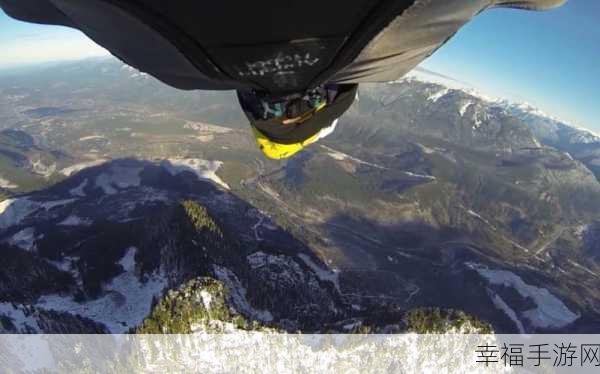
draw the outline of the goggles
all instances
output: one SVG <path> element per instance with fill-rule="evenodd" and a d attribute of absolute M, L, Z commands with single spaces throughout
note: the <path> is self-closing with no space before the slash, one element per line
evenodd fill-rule
<path fill-rule="evenodd" d="M 281 97 L 275 97 L 259 92 L 252 91 L 253 98 L 247 98 L 246 102 L 250 104 L 251 112 L 257 120 L 270 120 L 275 119 L 280 121 L 284 124 L 290 124 L 301 123 L 309 119 L 318 111 L 322 109 L 329 103 L 333 102 L 337 93 L 337 85 L 326 85 L 317 87 L 307 91 L 303 94 L 294 94 Z"/>

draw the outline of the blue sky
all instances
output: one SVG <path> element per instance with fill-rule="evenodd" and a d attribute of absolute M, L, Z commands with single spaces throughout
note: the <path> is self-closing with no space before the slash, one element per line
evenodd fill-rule
<path fill-rule="evenodd" d="M 425 68 L 446 74 L 459 80 L 468 82 L 490 95 L 506 97 L 516 101 L 527 101 L 548 113 L 600 133 L 600 0 L 570 0 L 563 7 L 543 12 L 535 12 L 512 9 L 491 9 L 481 14 L 464 27 L 453 39 L 422 64 Z"/>
<path fill-rule="evenodd" d="M 448 43 L 421 65 L 426 68 L 469 83 L 489 95 L 505 97 L 515 101 L 526 101 L 550 114 L 600 133 L 600 0 L 570 0 L 564 7 L 545 12 L 532 12 L 509 9 L 492 9 L 481 14 L 467 25 Z M 0 11 L 0 69 L 43 62 L 74 59 L 104 55 L 108 53 L 89 40 L 80 32 L 63 27 L 30 24 L 12 20 Z"/>
<path fill-rule="evenodd" d="M 64 27 L 41 25 L 16 21 L 8 16 L 0 9 L 0 69 L 9 68 L 45 62 L 77 59 L 105 55 L 109 53 L 91 41 L 82 33 L 76 30 Z"/>

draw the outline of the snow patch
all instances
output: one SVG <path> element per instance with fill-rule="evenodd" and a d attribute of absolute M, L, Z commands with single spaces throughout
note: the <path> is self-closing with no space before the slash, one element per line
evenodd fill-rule
<path fill-rule="evenodd" d="M 183 127 L 186 129 L 189 129 L 203 133 L 216 134 L 223 134 L 228 133 L 232 131 L 232 129 L 226 127 L 198 122 L 186 121 Z"/>
<path fill-rule="evenodd" d="M 336 160 L 341 161 L 351 157 L 347 156 L 349 155 L 340 152 L 334 151 L 336 152 L 329 152 L 328 155 Z"/>
<path fill-rule="evenodd" d="M 45 295 L 41 297 L 36 305 L 45 309 L 67 312 L 89 318 L 105 325 L 111 333 L 125 333 L 132 327 L 137 326 L 150 312 L 153 298 L 161 295 L 162 291 L 167 285 L 167 280 L 161 272 L 151 274 L 145 282 L 141 282 L 135 274 L 135 254 L 137 250 L 135 247 L 130 247 L 118 263 L 124 268 L 124 272 L 116 277 L 104 287 L 104 294 L 98 299 L 81 303 L 76 302 L 70 298 L 57 295 Z"/>
<path fill-rule="evenodd" d="M 475 270 L 491 284 L 512 287 L 524 298 L 530 298 L 536 303 L 537 307 L 521 312 L 521 315 L 529 320 L 534 326 L 542 328 L 561 328 L 573 322 L 580 317 L 580 314 L 573 313 L 566 305 L 546 289 L 538 287 L 526 283 L 518 275 L 506 270 L 494 270 L 488 268 L 484 265 L 470 262 L 464 263 L 470 268 Z"/>
<path fill-rule="evenodd" d="M 42 209 L 49 210 L 55 207 L 69 204 L 77 199 L 70 199 L 42 202 L 32 201 L 25 197 L 22 198 L 18 198 L 8 199 L 0 202 L 0 228 L 6 228 L 18 224 L 30 214 L 37 210 Z"/>
<path fill-rule="evenodd" d="M 39 208 L 39 204 L 35 202 L 31 201 L 26 198 L 16 198 L 12 199 L 8 199 L 0 202 L 0 229 L 4 229 L 20 223 L 27 216 Z"/>
<path fill-rule="evenodd" d="M 486 219 L 476 212 L 470 209 L 462 208 L 466 210 L 468 214 L 480 220 L 489 226 L 492 230 L 496 231 L 497 230 L 495 226 L 493 225 Z M 514 244 L 514 245 L 526 251 L 526 252 L 530 252 L 529 251 L 528 249 L 523 247 L 517 243 L 513 241 L 510 242 Z"/>
<path fill-rule="evenodd" d="M 450 89 L 446 87 L 428 96 L 427 100 L 431 101 L 435 103 L 436 102 L 441 98 L 450 92 Z"/>
<path fill-rule="evenodd" d="M 597 273 L 582 265 L 577 262 L 574 261 L 569 259 L 568 262 L 572 265 L 588 273 L 597 277 L 598 277 L 598 275 Z"/>
<path fill-rule="evenodd" d="M 55 207 L 72 203 L 75 199 L 68 199 L 42 202 L 30 200 L 24 196 L 12 199 L 7 199 L 1 202 L 0 203 L 0 229 L 4 229 L 11 226 L 17 225 L 29 215 L 37 210 L 42 209 L 49 210 Z"/>
<path fill-rule="evenodd" d="M 259 229 L 262 225 L 264 218 L 264 216 L 260 215 L 258 217 L 258 221 L 253 225 L 252 229 L 254 233 L 255 239 L 257 241 L 261 241 L 263 240 L 261 236 L 259 234 Z"/>
<path fill-rule="evenodd" d="M 81 184 L 74 188 L 69 190 L 69 192 L 72 196 L 85 197 L 86 195 L 84 191 L 84 190 L 88 183 L 88 179 L 85 179 Z"/>
<path fill-rule="evenodd" d="M 14 189 L 19 187 L 19 186 L 4 178 L 0 176 L 0 188 L 9 189 Z"/>
<path fill-rule="evenodd" d="M 404 171 L 403 173 L 409 176 L 414 177 L 426 179 L 433 180 L 437 179 L 436 178 L 435 176 L 420 174 L 415 173 L 408 171 Z"/>
<path fill-rule="evenodd" d="M 119 189 L 124 189 L 130 187 L 136 187 L 140 185 L 141 181 L 140 174 L 144 167 L 132 167 L 128 166 L 112 165 L 110 169 L 96 177 L 95 182 L 95 186 L 102 189 L 105 194 L 110 195 L 117 193 Z"/>
<path fill-rule="evenodd" d="M 418 143 L 413 143 L 417 146 L 426 154 L 432 154 L 436 153 L 436 150 L 425 146 L 425 145 Z"/>
<path fill-rule="evenodd" d="M 167 191 L 159 190 L 149 187 L 143 187 L 138 190 L 141 192 L 141 195 L 136 197 L 135 203 L 140 204 L 144 204 L 156 202 L 163 202 L 167 203 L 171 200 Z"/>
<path fill-rule="evenodd" d="M 473 103 L 470 101 L 468 101 L 464 103 L 460 106 L 459 112 L 461 116 L 464 116 L 467 110 Z"/>
<path fill-rule="evenodd" d="M 227 189 L 230 188 L 216 173 L 221 166 L 223 162 L 215 160 L 206 160 L 194 158 L 168 159 L 161 162 L 161 166 L 174 176 L 183 172 L 188 171 L 196 175 L 199 179 L 206 180 L 210 180 Z"/>
<path fill-rule="evenodd" d="M 10 321 L 16 329 L 18 333 L 23 333 L 32 332 L 36 333 L 41 331 L 36 319 L 26 310 L 24 306 L 10 303 L 6 302 L 0 302 L 0 316 L 4 316 L 10 319 Z"/>
<path fill-rule="evenodd" d="M 48 178 L 53 175 L 56 171 L 56 164 L 53 163 L 49 165 L 47 165 L 40 160 L 36 160 L 36 161 L 30 163 L 33 172 L 46 178 Z"/>
<path fill-rule="evenodd" d="M 109 160 L 103 159 L 96 159 L 98 160 L 89 161 L 76 164 L 63 169 L 59 172 L 66 176 L 69 176 L 82 170 L 91 167 L 97 166 L 102 164 L 108 161 Z"/>
<path fill-rule="evenodd" d="M 365 161 L 359 159 L 350 155 L 344 153 L 331 148 L 324 145 L 321 145 L 322 148 L 328 151 L 328 155 L 334 159 L 340 161 L 346 160 L 350 160 L 356 162 L 360 164 L 371 166 L 380 169 L 388 169 L 384 167 L 383 166 L 372 163 Z"/>
<path fill-rule="evenodd" d="M 210 310 L 211 305 L 212 301 L 212 295 L 208 292 L 205 290 L 201 290 L 200 295 L 205 308 L 208 310 Z"/>
<path fill-rule="evenodd" d="M 351 323 L 345 324 L 341 327 L 345 330 L 351 330 L 357 327 L 363 326 L 362 325 L 362 321 L 359 320 Z"/>
<path fill-rule="evenodd" d="M 41 203 L 37 202 L 41 208 L 46 209 L 44 210 L 49 210 L 55 207 L 69 204 L 77 200 L 76 198 L 70 198 L 72 199 L 67 199 L 51 201 L 43 202 Z"/>
<path fill-rule="evenodd" d="M 8 241 L 9 244 L 18 247 L 27 251 L 31 251 L 35 246 L 35 228 L 29 227 L 18 232 L 11 237 Z"/>
<path fill-rule="evenodd" d="M 323 281 L 328 281 L 333 283 L 338 290 L 340 290 L 339 281 L 339 274 L 335 271 L 331 271 L 323 269 L 312 261 L 312 259 L 307 255 L 299 252 L 298 256 L 307 266 L 313 270 L 319 279 Z"/>
<path fill-rule="evenodd" d="M 98 139 L 106 139 L 106 137 L 101 135 L 90 135 L 92 136 L 87 136 L 79 138 L 79 141 L 95 140 Z"/>
<path fill-rule="evenodd" d="M 77 257 L 66 256 L 61 259 L 61 261 L 57 261 L 47 260 L 47 262 L 51 264 L 60 270 L 72 274 L 78 285 L 81 285 L 80 272 L 79 274 L 78 268 L 76 264 L 78 259 Z"/>
<path fill-rule="evenodd" d="M 485 112 L 476 111 L 473 115 L 472 119 L 474 123 L 472 127 L 473 130 L 478 130 L 484 123 L 484 122 L 489 120 L 488 114 Z"/>
<path fill-rule="evenodd" d="M 92 224 L 90 220 L 82 218 L 79 217 L 74 215 L 70 215 L 62 221 L 58 223 L 58 225 L 65 226 L 88 226 Z"/>
<path fill-rule="evenodd" d="M 518 318 L 514 310 L 497 294 L 490 290 L 488 290 L 488 293 L 492 299 L 493 304 L 500 310 L 501 310 L 516 324 L 518 331 L 522 334 L 526 332 L 522 323 Z"/>
<path fill-rule="evenodd" d="M 273 316 L 269 311 L 259 310 L 252 307 L 248 302 L 246 297 L 247 291 L 242 285 L 238 278 L 231 270 L 217 265 L 213 265 L 213 271 L 217 279 L 225 284 L 229 291 L 229 296 L 233 305 L 243 314 L 251 318 L 265 322 L 269 322 L 273 320 Z"/>
<path fill-rule="evenodd" d="M 134 79 L 138 78 L 143 79 L 148 79 L 148 74 L 143 72 L 137 72 L 130 75 L 130 78 Z"/>
<path fill-rule="evenodd" d="M 488 224 L 489 224 L 489 222 L 481 216 L 481 215 L 470 209 L 468 209 L 467 212 L 470 215 L 479 219 Z"/>
<path fill-rule="evenodd" d="M 126 272 L 131 271 L 133 271 L 135 267 L 135 254 L 137 250 L 138 249 L 134 247 L 130 247 L 126 252 L 125 254 L 118 263 Z"/>
<path fill-rule="evenodd" d="M 574 229 L 574 234 L 580 239 L 584 238 L 587 233 L 592 229 L 592 225 L 590 224 L 585 224 L 577 226 Z"/>

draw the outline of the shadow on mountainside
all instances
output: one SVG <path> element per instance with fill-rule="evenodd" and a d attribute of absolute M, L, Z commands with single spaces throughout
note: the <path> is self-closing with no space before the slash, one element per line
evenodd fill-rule
<path fill-rule="evenodd" d="M 171 169 L 163 164 L 132 159 L 122 159 L 85 169 L 46 189 L 14 198 L 0 216 L 5 222 L 0 234 L 0 243 L 15 254 L 0 264 L 0 301 L 35 305 L 40 296 L 51 293 L 82 304 L 100 300 L 116 307 L 127 307 L 132 301 L 125 292 L 114 289 L 114 280 L 129 271 L 143 284 L 156 280 L 156 275 L 160 273 L 166 289 L 172 289 L 197 276 L 210 276 L 218 279 L 232 289 L 233 305 L 253 318 L 253 308 L 270 311 L 272 324 L 283 323 L 285 329 L 312 331 L 343 316 L 345 308 L 332 282 L 318 274 L 327 270 L 308 247 L 272 222 L 267 216 L 226 189 L 197 177 L 203 174 L 189 168 Z M 135 263 L 128 265 L 126 259 L 133 247 Z"/>
<path fill-rule="evenodd" d="M 599 315 L 573 299 L 578 293 L 569 293 L 569 288 L 547 275 L 524 267 L 515 267 L 485 255 L 486 251 L 469 241 L 468 234 L 449 227 L 437 227 L 421 222 L 409 222 L 394 224 L 384 224 L 362 217 L 338 214 L 321 226 L 335 251 L 340 269 L 340 291 L 348 302 L 375 307 L 379 305 L 393 304 L 405 310 L 421 307 L 434 307 L 458 309 L 490 323 L 498 333 L 538 332 L 563 332 L 600 331 Z M 546 326 L 531 321 L 532 309 L 537 317 L 550 320 L 558 315 L 556 325 Z M 490 281 L 476 269 L 497 270 L 496 277 L 505 277 L 505 281 Z M 570 312 L 556 312 L 557 304 L 563 304 Z M 536 298 L 536 292 L 546 295 L 544 288 L 551 292 L 547 298 Z"/>

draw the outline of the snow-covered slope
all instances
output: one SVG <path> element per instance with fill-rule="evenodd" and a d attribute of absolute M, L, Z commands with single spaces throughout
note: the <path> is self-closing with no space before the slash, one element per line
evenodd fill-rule
<path fill-rule="evenodd" d="M 149 314 L 153 298 L 158 297 L 167 285 L 166 278 L 160 272 L 150 275 L 145 282 L 141 282 L 135 274 L 135 254 L 137 249 L 133 247 L 127 250 L 123 258 L 118 263 L 123 269 L 123 273 L 113 279 L 110 283 L 105 286 L 104 296 L 87 302 L 76 302 L 71 296 L 45 295 L 41 297 L 36 305 L 47 310 L 53 310 L 66 312 L 85 317 L 103 324 L 108 328 L 111 333 L 123 333 L 136 326 Z"/>
<path fill-rule="evenodd" d="M 201 179 L 210 180 L 227 189 L 230 187 L 216 174 L 217 170 L 221 167 L 222 163 L 221 161 L 212 161 L 193 158 L 182 158 L 180 159 L 171 159 L 165 160 L 160 164 L 173 175 L 176 175 L 186 171 L 191 172 Z"/>

